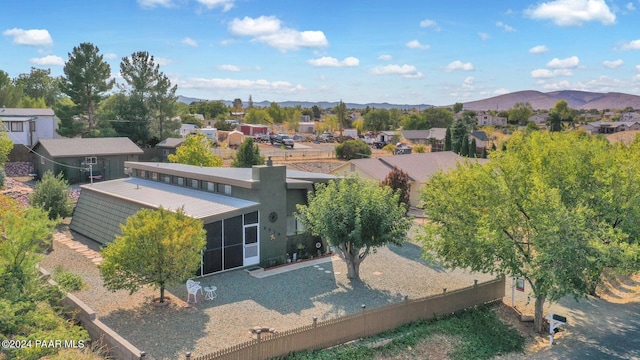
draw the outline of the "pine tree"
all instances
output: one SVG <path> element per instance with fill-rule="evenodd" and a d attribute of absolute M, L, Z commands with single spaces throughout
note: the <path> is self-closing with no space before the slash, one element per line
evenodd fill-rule
<path fill-rule="evenodd" d="M 477 144 L 475 138 L 472 138 L 469 147 L 469 151 L 468 156 L 473 158 L 477 157 Z"/>
<path fill-rule="evenodd" d="M 452 149 L 452 141 L 451 128 L 449 127 L 447 127 L 445 135 L 444 144 L 444 151 L 451 151 Z"/>
<path fill-rule="evenodd" d="M 464 138 L 462 139 L 461 140 L 461 146 L 460 155 L 464 157 L 469 157 L 470 151 L 469 147 L 469 143 L 468 139 Z"/>
<path fill-rule="evenodd" d="M 259 146 L 253 142 L 253 138 L 247 137 L 243 142 L 238 148 L 231 167 L 244 168 L 250 168 L 254 165 L 262 165 L 265 161 L 264 157 L 260 155 Z"/>
<path fill-rule="evenodd" d="M 484 146 L 482 151 L 481 158 L 487 159 L 486 158 L 488 157 L 487 150 L 486 146 Z"/>

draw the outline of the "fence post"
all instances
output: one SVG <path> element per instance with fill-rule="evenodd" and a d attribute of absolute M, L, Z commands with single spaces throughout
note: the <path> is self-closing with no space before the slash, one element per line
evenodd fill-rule
<path fill-rule="evenodd" d="M 140 359 L 145 359 L 146 357 L 146 352 L 142 351 L 140 353 Z"/>
<path fill-rule="evenodd" d="M 313 318 L 313 327 L 315 328 L 317 325 L 317 318 L 315 315 Z"/>
<path fill-rule="evenodd" d="M 263 332 L 259 329 L 257 330 L 256 331 L 257 339 L 258 343 L 260 343 L 261 337 L 261 332 Z"/>
<path fill-rule="evenodd" d="M 443 288 L 443 294 L 446 294 L 447 288 Z"/>
<path fill-rule="evenodd" d="M 365 313 L 366 305 L 364 304 L 361 305 L 362 313 L 361 311 L 362 323 L 362 331 L 361 338 L 364 339 L 365 337 L 367 323 L 366 322 L 366 315 Z"/>
<path fill-rule="evenodd" d="M 191 358 L 191 352 L 186 352 L 186 360 L 190 360 Z"/>
<path fill-rule="evenodd" d="M 477 287 L 478 285 L 478 280 L 476 279 L 474 279 L 474 287 Z"/>

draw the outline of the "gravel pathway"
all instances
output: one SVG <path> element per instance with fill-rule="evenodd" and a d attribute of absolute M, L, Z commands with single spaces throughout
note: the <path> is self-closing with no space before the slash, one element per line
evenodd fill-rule
<path fill-rule="evenodd" d="M 489 275 L 467 273 L 461 270 L 450 271 L 435 265 L 430 265 L 420 258 L 421 249 L 411 242 L 399 247 L 391 246 L 379 249 L 361 264 L 362 283 L 351 284 L 346 277 L 346 265 L 336 256 L 329 262 L 259 279 L 251 276 L 242 269 L 200 278 L 201 285 L 217 285 L 217 298 L 212 301 L 199 298 L 198 303 L 187 305 L 184 301 L 187 296 L 185 285 L 169 288 L 168 294 L 173 300 L 171 306 L 160 308 L 150 305 L 150 300 L 160 292 L 146 288 L 132 295 L 125 291 L 109 292 L 103 288 L 99 272 L 94 263 L 81 253 L 56 240 L 53 250 L 40 264 L 50 272 L 59 264 L 69 271 L 82 275 L 88 285 L 87 289 L 74 293 L 95 311 L 101 320 L 153 359 L 168 359 L 183 358 L 187 350 L 197 356 L 250 340 L 249 329 L 255 326 L 268 327 L 283 331 L 311 323 L 314 316 L 321 320 L 330 319 L 360 311 L 362 303 L 370 308 L 401 301 L 405 295 L 415 298 L 441 293 L 443 288 L 452 290 L 472 285 L 475 278 L 480 282 L 492 279 Z M 95 244 L 76 234 L 66 233 L 95 249 Z"/>

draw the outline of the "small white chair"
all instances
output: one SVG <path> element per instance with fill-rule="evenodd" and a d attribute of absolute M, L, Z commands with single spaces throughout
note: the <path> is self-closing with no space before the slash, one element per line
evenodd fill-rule
<path fill-rule="evenodd" d="M 190 279 L 186 281 L 186 285 L 188 293 L 187 303 L 189 302 L 189 298 L 192 294 L 194 297 L 194 302 L 197 303 L 197 292 L 200 291 L 202 295 L 202 287 L 199 282 Z"/>

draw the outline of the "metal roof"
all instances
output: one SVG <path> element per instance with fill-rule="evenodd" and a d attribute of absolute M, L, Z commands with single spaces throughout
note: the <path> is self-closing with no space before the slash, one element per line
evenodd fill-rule
<path fill-rule="evenodd" d="M 54 116 L 54 112 L 52 109 L 32 108 L 0 108 L 0 117 L 11 116 L 29 117 L 38 116 Z"/>
<path fill-rule="evenodd" d="M 213 193 L 176 186 L 155 181 L 137 178 L 125 178 L 84 185 L 80 186 L 85 190 L 97 192 L 146 206 L 157 208 L 161 206 L 166 209 L 175 210 L 183 206 L 185 214 L 198 219 L 202 219 L 243 209 L 248 210 L 253 207 L 257 208 L 259 203 Z"/>
<path fill-rule="evenodd" d="M 156 147 L 171 148 L 176 148 L 182 144 L 186 139 L 187 138 L 168 138 L 156 144 Z"/>
<path fill-rule="evenodd" d="M 40 139 L 36 147 L 42 146 L 52 157 L 67 157 L 90 156 L 99 156 L 129 154 L 144 154 L 142 150 L 128 138 L 124 137 L 112 137 L 110 138 L 73 138 L 51 139 Z"/>

